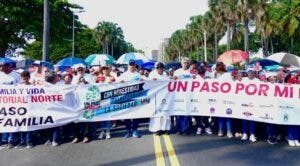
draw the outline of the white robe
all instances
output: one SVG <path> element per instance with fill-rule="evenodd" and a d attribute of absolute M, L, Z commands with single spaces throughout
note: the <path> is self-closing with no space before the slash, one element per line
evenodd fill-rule
<path fill-rule="evenodd" d="M 166 131 L 171 129 L 171 118 L 168 116 L 164 116 L 162 117 L 154 117 L 150 118 L 149 131 L 154 132 L 156 132 L 160 130 Z M 151 80 L 155 79 L 154 78 L 158 80 L 169 80 L 169 78 L 165 72 L 161 75 L 158 74 L 157 70 L 153 70 L 149 75 L 148 79 Z"/>

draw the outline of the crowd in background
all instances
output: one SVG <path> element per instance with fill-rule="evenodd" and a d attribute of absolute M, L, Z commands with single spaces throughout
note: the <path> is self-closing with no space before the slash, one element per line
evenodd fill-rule
<path fill-rule="evenodd" d="M 62 72 L 56 69 L 52 71 L 48 68 L 43 66 L 37 61 L 29 70 L 15 70 L 10 63 L 0 63 L 0 85 L 14 85 L 18 84 L 29 85 L 39 85 L 52 84 L 56 85 L 71 84 L 75 85 L 86 84 L 96 84 L 133 81 L 158 80 L 166 80 L 187 78 L 198 79 L 216 79 L 220 80 L 231 79 L 235 81 L 258 82 L 265 82 L 285 84 L 300 84 L 300 72 L 291 72 L 284 68 L 271 72 L 263 70 L 259 63 L 254 66 L 245 70 L 239 70 L 235 69 L 227 71 L 226 65 L 221 62 L 216 63 L 213 67 L 209 67 L 205 62 L 200 63 L 185 57 L 181 59 L 181 68 L 165 70 L 165 66 L 162 62 L 157 62 L 152 70 L 144 69 L 137 65 L 134 60 L 130 60 L 128 65 L 123 67 L 117 67 L 112 65 L 102 66 L 95 66 L 88 68 L 82 64 L 76 64 L 69 70 Z M 210 135 L 215 133 L 221 137 L 226 136 L 229 138 L 238 138 L 244 141 L 256 142 L 257 138 L 264 139 L 270 144 L 274 144 L 287 140 L 289 146 L 300 146 L 299 139 L 299 126 L 285 125 L 278 125 L 245 120 L 226 118 L 217 118 L 201 116 L 165 116 L 150 118 L 149 125 L 149 131 L 158 135 L 165 134 L 200 135 L 205 133 Z M 125 138 L 133 137 L 140 138 L 142 133 L 138 130 L 141 119 L 125 119 L 127 120 L 95 122 L 91 123 L 85 122 L 68 124 L 63 126 L 36 131 L 9 133 L 1 133 L 1 148 L 31 148 L 38 144 L 44 143 L 46 145 L 58 146 L 61 142 L 69 142 L 76 143 L 80 142 L 87 143 L 95 139 L 95 135 L 100 139 L 110 139 L 113 127 L 125 125 Z"/>

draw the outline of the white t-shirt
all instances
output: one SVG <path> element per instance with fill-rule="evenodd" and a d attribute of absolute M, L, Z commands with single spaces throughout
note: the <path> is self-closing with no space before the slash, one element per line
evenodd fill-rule
<path fill-rule="evenodd" d="M 123 73 L 123 75 L 122 73 L 118 79 L 120 81 L 126 81 L 124 82 L 129 81 L 138 81 L 142 78 L 141 77 L 139 73 L 135 71 L 136 72 L 131 72 L 127 71 Z"/>
<path fill-rule="evenodd" d="M 178 79 L 187 78 L 191 78 L 192 76 L 192 74 L 191 74 L 189 69 L 184 70 L 183 68 L 179 68 L 181 69 L 177 69 L 174 73 L 174 77 L 175 75 Z"/>
<path fill-rule="evenodd" d="M 148 78 L 149 80 L 153 80 L 155 78 L 158 80 L 169 80 L 169 78 L 166 73 L 167 72 L 163 72 L 162 75 L 158 74 L 158 71 L 156 70 L 154 70 L 150 72 Z"/>
<path fill-rule="evenodd" d="M 85 74 L 82 76 L 83 75 L 78 75 L 74 76 L 71 84 L 82 84 L 78 82 L 81 81 L 79 80 L 83 77 L 86 82 L 87 80 L 87 83 L 91 84 L 95 83 L 95 81 L 91 75 L 89 74 Z"/>
<path fill-rule="evenodd" d="M 14 71 L 12 71 L 12 72 L 8 74 L 10 76 L 14 78 L 14 84 L 20 84 L 21 82 L 21 78 L 20 74 Z"/>
<path fill-rule="evenodd" d="M 9 74 L 5 74 L 4 72 L 0 72 L 0 76 L 1 80 L 0 78 L 0 84 L 5 85 L 12 85 L 17 84 L 18 81 L 15 79 L 17 78 L 15 78 Z"/>
<path fill-rule="evenodd" d="M 37 85 L 44 85 L 45 84 L 45 80 L 44 75 L 36 72 L 35 72 L 31 74 L 30 78 L 30 82 Z"/>
<path fill-rule="evenodd" d="M 231 73 L 227 72 L 223 73 L 221 76 L 221 74 L 217 74 L 217 75 L 216 79 L 221 80 L 232 80 L 232 78 Z"/>

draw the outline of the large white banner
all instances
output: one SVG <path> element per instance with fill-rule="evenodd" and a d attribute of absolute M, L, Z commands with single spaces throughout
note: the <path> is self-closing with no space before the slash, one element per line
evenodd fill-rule
<path fill-rule="evenodd" d="M 111 120 L 143 118 L 158 116 L 185 115 L 190 116 L 210 116 L 236 118 L 278 124 L 300 125 L 300 87 L 297 85 L 269 84 L 271 83 L 253 82 L 249 81 L 245 82 L 223 81 L 211 79 L 205 80 L 199 79 L 189 79 L 166 81 L 154 81 L 88 85 L 74 86 L 59 85 L 35 86 L 0 86 L 0 133 L 6 132 L 29 131 L 59 126 L 72 122 L 90 122 Z"/>

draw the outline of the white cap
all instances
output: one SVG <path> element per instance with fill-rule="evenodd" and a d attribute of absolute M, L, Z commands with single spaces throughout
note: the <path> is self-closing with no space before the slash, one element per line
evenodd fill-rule
<path fill-rule="evenodd" d="M 276 72 L 268 72 L 265 74 L 267 79 L 269 77 L 273 77 L 277 76 L 277 73 Z"/>
<path fill-rule="evenodd" d="M 86 66 L 84 64 L 81 63 L 77 64 L 76 64 L 71 67 L 76 70 L 81 67 L 82 68 L 84 68 L 85 70 Z"/>
<path fill-rule="evenodd" d="M 41 63 L 41 61 L 40 60 L 36 60 L 35 59 L 34 64 L 40 65 Z"/>

